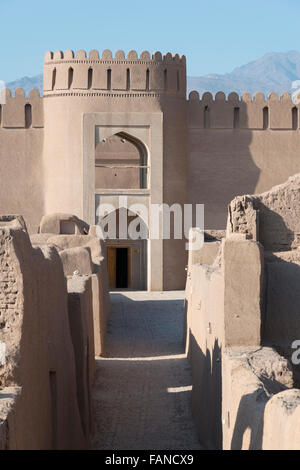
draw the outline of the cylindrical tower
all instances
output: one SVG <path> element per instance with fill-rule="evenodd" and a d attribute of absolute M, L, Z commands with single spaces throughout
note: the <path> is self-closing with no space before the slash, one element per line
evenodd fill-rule
<path fill-rule="evenodd" d="M 139 58 L 136 51 L 130 51 L 126 59 L 123 51 L 117 51 L 113 59 L 111 50 L 104 50 L 100 59 L 98 51 L 92 50 L 87 58 L 85 50 L 78 51 L 75 58 L 73 51 L 68 50 L 63 53 L 59 51 L 46 53 L 44 68 L 44 96 L 90 96 L 92 92 L 94 97 L 115 96 L 145 97 L 146 96 L 159 99 L 162 95 L 186 98 L 186 74 L 185 57 L 168 53 L 163 56 L 160 52 L 155 52 L 151 57 L 148 51 L 142 52 Z"/>
<path fill-rule="evenodd" d="M 92 50 L 87 58 L 85 51 L 78 51 L 76 55 L 70 50 L 63 53 L 59 51 L 46 53 L 44 69 L 44 105 L 45 127 L 44 153 L 45 203 L 47 212 L 71 212 L 91 223 L 95 223 L 95 210 L 97 202 L 112 200 L 112 192 L 95 189 L 95 148 L 100 141 L 116 134 L 122 134 L 144 146 L 148 151 L 147 165 L 149 169 L 148 188 L 127 192 L 132 202 L 146 200 L 148 204 L 177 203 L 182 204 L 186 202 L 187 137 L 186 66 L 185 57 L 168 53 L 163 56 L 159 51 L 151 55 L 147 52 L 142 52 L 139 58 L 136 51 L 130 51 L 126 58 L 123 51 L 118 51 L 113 58 L 111 51 L 104 50 L 100 59 L 98 51 Z M 148 256 L 148 285 L 152 289 L 175 289 L 184 287 L 184 268 L 186 256 L 183 241 L 173 240 L 155 241 L 151 243 Z M 127 193 L 123 188 L 120 194 Z M 114 196 L 119 192 L 114 189 Z"/>

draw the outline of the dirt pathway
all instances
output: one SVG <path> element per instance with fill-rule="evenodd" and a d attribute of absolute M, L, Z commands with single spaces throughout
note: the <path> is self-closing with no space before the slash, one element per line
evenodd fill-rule
<path fill-rule="evenodd" d="M 183 292 L 150 293 L 146 292 L 111 293 L 113 312 L 108 325 L 108 339 L 107 358 L 98 358 L 94 391 L 95 435 L 93 445 L 94 449 L 119 450 L 192 450 L 200 448 L 190 413 L 189 403 L 191 391 L 191 378 L 189 364 L 183 353 L 182 336 L 183 314 Z"/>

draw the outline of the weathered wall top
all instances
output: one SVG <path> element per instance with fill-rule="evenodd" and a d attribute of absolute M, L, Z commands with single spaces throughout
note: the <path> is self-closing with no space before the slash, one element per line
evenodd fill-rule
<path fill-rule="evenodd" d="M 300 208 L 300 174 L 296 174 L 288 179 L 288 181 L 280 185 L 274 187 L 270 190 L 259 195 L 243 196 L 236 197 L 229 205 L 229 209 L 227 229 L 228 233 L 235 233 L 244 234 L 247 238 L 257 240 L 261 242 L 266 250 L 281 251 L 296 249 L 300 246 L 300 225 L 298 216 Z"/>
<path fill-rule="evenodd" d="M 134 49 L 126 55 L 122 50 L 117 51 L 114 56 L 110 50 L 104 50 L 100 56 L 98 50 L 93 50 L 88 54 L 83 50 L 79 50 L 76 54 L 71 50 L 64 51 L 47 52 L 45 56 L 44 75 L 44 96 L 69 94 L 76 92 L 85 95 L 88 90 L 98 94 L 109 93 L 113 91 L 122 92 L 124 96 L 128 91 L 139 92 L 156 92 L 185 97 L 186 93 L 186 57 L 175 54 L 167 53 L 163 55 L 159 52 L 154 52 L 151 56 L 148 51 L 144 51 L 139 55 Z"/>

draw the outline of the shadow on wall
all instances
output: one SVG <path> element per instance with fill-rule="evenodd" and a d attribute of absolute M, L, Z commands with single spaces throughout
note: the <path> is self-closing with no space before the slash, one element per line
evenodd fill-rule
<path fill-rule="evenodd" d="M 194 336 L 190 333 L 190 355 L 192 367 L 192 380 L 193 384 L 191 405 L 192 403 L 192 411 L 198 432 L 200 442 L 208 449 L 222 449 L 222 378 L 221 349 L 216 338 L 212 350 L 206 349 L 205 356 L 199 346 Z"/>
<path fill-rule="evenodd" d="M 299 310 L 300 304 L 300 295 L 298 286 L 300 282 L 300 255 L 298 260 L 299 264 L 293 262 L 293 256 L 297 256 L 297 250 L 290 251 L 295 241 L 295 232 L 288 228 L 283 217 L 258 200 L 255 203 L 255 207 L 259 212 L 259 240 L 263 245 L 265 250 L 264 283 L 264 290 L 262 310 L 262 339 L 265 344 L 271 344 L 275 347 L 280 348 L 283 355 L 289 359 L 291 358 L 290 346 L 294 340 L 300 338 L 300 330 L 299 326 L 300 318 Z M 300 378 L 300 373 L 294 368 L 295 380 L 298 382 Z M 286 252 L 280 254 L 275 252 Z M 287 255 L 287 260 L 283 259 Z M 291 254 L 292 259 L 289 258 Z"/>
<path fill-rule="evenodd" d="M 189 202 L 195 204 L 202 202 L 205 206 L 205 228 L 214 229 L 222 229 L 226 227 L 227 207 L 231 200 L 238 195 L 254 193 L 259 179 L 261 170 L 255 163 L 250 148 L 254 132 L 248 128 L 248 111 L 249 103 L 239 100 L 235 93 L 230 94 L 226 102 L 224 93 L 218 93 L 214 102 L 210 93 L 204 93 L 202 101 L 191 104 L 196 107 L 190 111 L 190 120 L 199 118 L 199 112 L 204 114 L 204 123 L 202 128 L 198 128 L 197 122 L 190 124 L 189 179 Z M 266 112 L 262 107 L 256 111 L 264 122 L 262 132 L 268 128 L 268 117 L 262 118 Z"/>
<path fill-rule="evenodd" d="M 249 394 L 243 396 L 239 404 L 238 410 L 231 442 L 231 450 L 241 450 L 243 447 L 243 438 L 247 432 L 251 433 L 249 440 L 250 441 L 248 449 L 251 450 L 261 450 L 262 446 L 264 415 L 265 406 L 266 406 L 265 392 L 261 389 Z"/>
<path fill-rule="evenodd" d="M 244 439 L 248 443 L 246 447 L 248 450 L 262 450 L 263 446 L 264 417 L 266 404 L 272 396 L 287 389 L 284 385 L 273 378 L 269 378 L 262 375 L 259 376 L 260 386 L 253 393 L 245 394 L 240 400 L 231 442 L 231 450 L 242 450 L 245 446 Z"/>
<path fill-rule="evenodd" d="M 74 350 L 75 361 L 76 369 L 75 367 L 76 383 L 77 387 L 76 391 L 82 429 L 86 437 L 92 435 L 93 427 L 92 409 L 90 393 L 91 389 L 90 378 L 89 352 L 91 349 L 90 339 L 87 330 L 85 319 L 82 314 L 82 309 L 80 295 L 73 293 L 68 295 L 68 312 L 71 338 Z M 91 289 L 87 289 L 86 296 L 86 303 L 87 301 L 89 311 L 92 312 L 93 304 Z"/>
<path fill-rule="evenodd" d="M 264 273 L 264 289 L 262 311 L 262 339 L 265 344 L 271 344 L 275 347 L 280 348 L 284 356 L 290 359 L 291 355 L 290 346 L 294 340 L 300 338 L 300 316 L 299 312 L 300 302 L 300 293 L 298 287 L 300 283 L 300 255 L 299 250 L 295 250 L 298 241 L 295 232 L 287 227 L 285 219 L 278 213 L 261 202 L 260 198 L 257 198 L 254 203 L 255 209 L 259 211 L 259 240 L 264 247 L 265 252 Z M 297 377 L 299 377 L 299 371 L 293 370 Z M 289 214 L 289 208 L 286 213 Z"/>
<path fill-rule="evenodd" d="M 265 250 L 280 251 L 286 251 L 294 248 L 295 236 L 295 232 L 287 227 L 285 219 L 277 212 L 271 209 L 257 198 L 254 204 L 254 208 L 259 211 L 259 241 L 263 245 Z M 291 209 L 284 206 L 283 210 L 287 210 L 286 214 Z"/>
<path fill-rule="evenodd" d="M 300 292 L 299 288 L 300 282 L 300 252 L 298 255 L 298 260 L 294 262 L 286 260 L 280 258 L 277 253 L 270 253 L 265 263 L 265 303 L 263 337 L 264 342 L 271 345 L 290 361 L 292 356 L 296 349 L 292 349 L 292 345 L 295 340 L 299 340 L 300 336 Z M 300 365 L 292 364 L 294 382 L 298 388 L 300 384 Z M 298 250 L 294 250 L 287 255 L 297 255 Z"/>

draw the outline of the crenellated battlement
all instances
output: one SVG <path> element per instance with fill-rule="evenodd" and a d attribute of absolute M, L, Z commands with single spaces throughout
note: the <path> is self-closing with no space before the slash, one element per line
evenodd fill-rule
<path fill-rule="evenodd" d="M 27 98 L 23 89 L 17 88 L 13 97 L 9 89 L 4 89 L 5 97 L 5 104 L 0 105 L 0 128 L 15 129 L 22 128 L 26 129 L 35 128 L 44 128 L 43 107 L 43 99 L 37 89 L 33 89 L 29 92 L 29 96 Z"/>
<path fill-rule="evenodd" d="M 189 127 L 195 128 L 230 129 L 238 128 L 243 129 L 264 130 L 268 129 L 279 130 L 299 130 L 299 105 L 294 103 L 289 93 L 284 93 L 280 97 L 275 93 L 271 93 L 267 98 L 261 93 L 256 93 L 253 97 L 248 93 L 244 93 L 241 98 L 234 92 L 230 93 L 227 98 L 223 92 L 219 92 L 213 97 L 212 93 L 207 92 L 203 94 L 201 100 L 197 91 L 192 91 L 189 95 Z"/>
<path fill-rule="evenodd" d="M 46 52 L 44 67 L 44 96 L 55 95 L 70 95 L 74 93 L 87 96 L 90 91 L 94 94 L 118 94 L 118 96 L 128 96 L 128 92 L 135 94 L 144 93 L 148 94 L 155 93 L 179 96 L 186 96 L 186 57 L 175 54 L 167 53 L 163 55 L 159 52 L 155 52 L 151 55 L 148 51 L 144 51 L 139 55 L 134 49 L 126 55 L 122 50 L 117 51 L 114 56 L 110 50 L 104 50 L 100 56 L 97 50 L 90 51 L 88 55 L 84 50 L 79 50 L 76 54 L 71 50 L 64 51 Z"/>
<path fill-rule="evenodd" d="M 45 63 L 62 60 L 67 61 L 71 60 L 88 61 L 93 62 L 98 61 L 126 61 L 126 62 L 130 61 L 134 62 L 138 61 L 151 62 L 180 63 L 184 65 L 186 64 L 186 59 L 184 55 L 173 54 L 169 53 L 162 54 L 161 52 L 157 51 L 151 54 L 147 51 L 142 51 L 139 58 L 137 51 L 132 50 L 127 53 L 127 58 L 123 50 L 116 51 L 114 58 L 112 51 L 108 49 L 102 51 L 101 58 L 98 50 L 91 50 L 87 56 L 86 50 L 79 50 L 76 54 L 71 50 L 50 52 L 52 51 L 45 52 Z"/>

